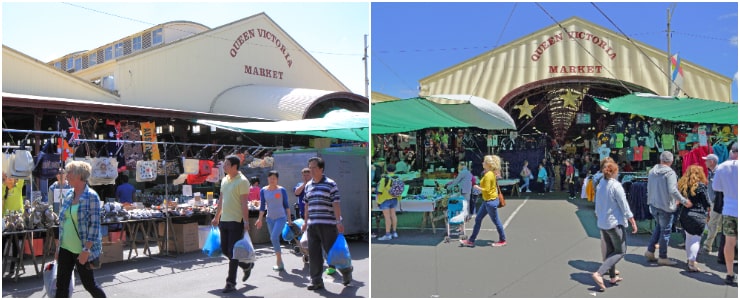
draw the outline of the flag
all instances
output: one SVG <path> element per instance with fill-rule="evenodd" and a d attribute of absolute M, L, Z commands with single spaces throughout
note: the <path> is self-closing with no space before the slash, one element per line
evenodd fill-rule
<path fill-rule="evenodd" d="M 680 59 L 677 53 L 671 57 L 671 77 L 672 81 L 671 86 L 671 93 L 674 97 L 678 96 L 683 88 L 683 80 L 684 76 L 682 68 Z"/>

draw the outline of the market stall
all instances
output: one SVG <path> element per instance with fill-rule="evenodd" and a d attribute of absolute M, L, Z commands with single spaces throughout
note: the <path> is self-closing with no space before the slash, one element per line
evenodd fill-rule
<path fill-rule="evenodd" d="M 482 157 L 490 152 L 487 142 L 487 135 L 495 130 L 515 130 L 516 126 L 511 116 L 497 105 L 485 99 L 469 95 L 438 95 L 434 96 L 385 101 L 372 104 L 373 117 L 372 122 L 373 139 L 372 144 L 374 172 L 373 185 L 379 180 L 386 164 L 402 161 L 408 165 L 410 170 L 399 175 L 409 187 L 408 192 L 403 195 L 399 205 L 399 228 L 419 228 L 418 224 L 430 223 L 432 229 L 436 228 L 435 222 L 444 219 L 446 207 L 444 200 L 449 195 L 443 186 L 455 176 L 455 169 L 459 160 L 470 164 L 473 174 L 480 174 Z M 377 211 L 377 204 L 373 201 L 376 221 L 382 218 Z M 406 214 L 408 212 L 420 214 Z"/>

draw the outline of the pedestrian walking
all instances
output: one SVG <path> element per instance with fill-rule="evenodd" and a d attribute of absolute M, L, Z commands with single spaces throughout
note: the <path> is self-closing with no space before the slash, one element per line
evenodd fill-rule
<path fill-rule="evenodd" d="M 324 160 L 319 157 L 311 157 L 308 162 L 308 167 L 311 171 L 312 179 L 305 187 L 306 193 L 305 200 L 307 204 L 304 224 L 302 230 L 308 232 L 309 270 L 311 283 L 306 289 L 311 290 L 323 289 L 324 285 L 322 277 L 323 261 L 322 248 L 327 254 L 339 235 L 345 231 L 342 221 L 339 190 L 335 181 L 324 175 Z M 352 279 L 352 267 L 339 270 L 343 277 L 343 285 L 348 285 Z"/>
<path fill-rule="evenodd" d="M 292 226 L 293 222 L 290 218 L 290 208 L 286 189 L 278 184 L 279 175 L 277 171 L 273 170 L 268 172 L 268 185 L 262 188 L 260 192 L 260 209 L 258 220 L 254 223 L 258 230 L 261 228 L 266 215 L 267 224 L 271 242 L 276 256 L 276 265 L 272 267 L 274 271 L 284 271 L 284 265 L 282 259 L 280 243 L 281 233 L 285 225 Z"/>
<path fill-rule="evenodd" d="M 484 201 L 479 211 L 476 216 L 473 231 L 469 239 L 460 241 L 463 246 L 470 247 L 474 247 L 476 238 L 480 230 L 482 222 L 486 215 L 489 215 L 496 228 L 499 235 L 499 241 L 491 244 L 495 247 L 505 246 L 507 243 L 504 228 L 498 215 L 499 195 L 502 192 L 498 189 L 497 178 L 501 170 L 501 161 L 499 157 L 495 155 L 485 155 L 483 162 L 483 166 L 485 173 L 481 181 L 480 185 L 475 185 L 473 188 L 480 191 Z"/>
<path fill-rule="evenodd" d="M 703 249 L 707 253 L 711 253 L 713 250 L 713 246 L 722 222 L 721 219 L 721 208 L 719 210 L 715 210 L 715 206 L 719 205 L 721 207 L 723 203 L 716 203 L 718 202 L 722 202 L 722 200 L 717 201 L 715 195 L 714 189 L 712 187 L 716 167 L 717 167 L 719 158 L 714 154 L 710 154 L 703 158 L 708 171 L 707 180 L 707 192 L 711 206 L 709 210 L 709 215 L 707 223 L 708 232 Z"/>
<path fill-rule="evenodd" d="M 606 289 L 603 280 L 603 275 L 609 272 L 610 280 L 610 284 L 615 284 L 623 279 L 616 274 L 616 264 L 623 258 L 626 253 L 626 226 L 632 226 L 632 234 L 637 233 L 637 227 L 632 213 L 626 198 L 625 192 L 621 184 L 617 181 L 618 171 L 618 166 L 613 162 L 606 162 L 601 170 L 604 176 L 601 182 L 595 198 L 595 209 L 597 220 L 597 225 L 600 229 L 602 238 L 605 242 L 606 249 L 603 262 L 597 271 L 591 275 L 602 293 Z"/>
<path fill-rule="evenodd" d="M 68 183 L 72 186 L 73 190 L 65 194 L 59 217 L 60 224 L 59 231 L 59 245 L 54 256 L 57 263 L 57 288 L 55 298 L 69 298 L 69 286 L 72 279 L 72 272 L 76 269 L 84 287 L 94 298 L 105 298 L 106 294 L 96 282 L 91 262 L 97 260 L 101 254 L 102 250 L 101 221 L 101 202 L 99 196 L 87 183 L 92 171 L 91 165 L 81 161 L 72 161 L 66 165 L 65 169 L 67 174 Z"/>
<path fill-rule="evenodd" d="M 566 159 L 565 164 L 566 168 L 565 173 L 565 182 L 568 184 L 569 200 L 574 200 L 576 195 L 575 186 L 575 168 L 571 159 Z"/>
<path fill-rule="evenodd" d="M 723 192 L 722 229 L 725 236 L 725 243 L 723 251 L 726 269 L 726 276 L 725 280 L 726 284 L 731 285 L 736 284 L 736 278 L 733 267 L 735 256 L 735 250 L 737 243 L 737 232 L 738 228 L 737 224 L 738 210 L 738 165 L 737 161 L 738 157 L 738 146 L 736 141 L 731 145 L 730 155 L 730 159 L 720 164 L 716 169 L 714 181 L 712 186 L 715 191 Z"/>
<path fill-rule="evenodd" d="M 236 291 L 236 276 L 237 270 L 240 266 L 243 272 L 242 281 L 246 281 L 250 275 L 254 263 L 245 263 L 241 262 L 237 259 L 233 259 L 233 251 L 234 245 L 249 231 L 249 199 L 250 187 L 247 179 L 239 170 L 240 159 L 234 155 L 229 155 L 224 159 L 223 166 L 225 175 L 221 182 L 220 194 L 216 214 L 211 223 L 215 226 L 219 227 L 221 239 L 221 249 L 223 253 L 229 261 L 229 266 L 226 280 L 226 284 L 222 292 L 225 293 Z"/>
<path fill-rule="evenodd" d="M 706 225 L 707 213 L 710 206 L 707 191 L 707 180 L 703 170 L 699 165 L 691 165 L 677 182 L 678 188 L 682 195 L 690 200 L 693 205 L 689 208 L 684 207 L 680 208 L 679 221 L 685 233 L 685 248 L 687 255 L 687 270 L 690 272 L 699 272 L 701 271 L 696 262 L 701 240 L 702 234 Z"/>
<path fill-rule="evenodd" d="M 520 175 L 525 183 L 518 189 L 520 193 L 526 189 L 526 192 L 531 192 L 530 187 L 529 189 L 530 183 L 530 181 L 533 177 L 532 173 L 528 166 L 528 162 L 526 159 L 523 163 L 523 166 Z"/>
<path fill-rule="evenodd" d="M 684 207 L 691 208 L 692 204 L 688 199 L 681 195 L 677 187 L 677 176 L 675 172 L 671 167 L 673 160 L 673 155 L 670 151 L 665 151 L 660 154 L 660 163 L 655 165 L 650 171 L 648 175 L 648 180 L 647 189 L 649 209 L 657 223 L 653 231 L 651 238 L 648 243 L 647 250 L 644 255 L 650 261 L 657 261 L 659 265 L 674 265 L 677 263 L 670 260 L 667 256 L 668 245 L 675 212 L 677 208 L 677 198 Z M 659 243 L 659 258 L 655 258 L 656 243 Z"/>
<path fill-rule="evenodd" d="M 469 170 L 465 162 L 461 161 L 458 165 L 458 173 L 455 179 L 449 182 L 445 185 L 446 187 L 458 185 L 461 194 L 465 200 L 463 203 L 463 212 L 466 221 L 470 210 L 470 202 L 473 183 L 474 179 L 472 174 Z M 460 230 L 464 227 L 461 225 Z"/>

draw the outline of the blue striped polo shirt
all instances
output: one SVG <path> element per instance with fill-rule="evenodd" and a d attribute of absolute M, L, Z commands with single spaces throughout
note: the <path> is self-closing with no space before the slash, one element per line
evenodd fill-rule
<path fill-rule="evenodd" d="M 319 182 L 314 182 L 313 179 L 306 184 L 305 189 L 305 196 L 304 200 L 307 204 L 308 208 L 308 225 L 317 224 L 328 224 L 332 225 L 336 224 L 336 220 L 332 204 L 340 202 L 339 190 L 335 181 L 329 178 L 324 175 Z"/>

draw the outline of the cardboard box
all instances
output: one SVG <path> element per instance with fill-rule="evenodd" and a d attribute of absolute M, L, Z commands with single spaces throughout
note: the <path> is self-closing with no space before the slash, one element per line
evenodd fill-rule
<path fill-rule="evenodd" d="M 34 256 L 42 256 L 44 251 L 43 242 L 44 240 L 40 238 L 37 238 L 33 239 Z M 24 244 L 24 254 L 29 255 L 31 255 L 31 251 L 29 241 L 25 239 Z"/>
<path fill-rule="evenodd" d="M 172 224 L 177 241 L 177 246 L 176 248 L 174 242 L 171 237 L 167 242 L 168 250 L 174 252 L 182 253 L 198 251 L 200 250 L 199 245 L 198 223 L 187 223 L 185 224 Z M 164 238 L 165 227 L 165 223 L 158 223 L 158 233 L 161 238 Z M 164 249 L 164 245 L 160 241 L 159 244 L 160 249 Z"/>
<path fill-rule="evenodd" d="M 100 263 L 110 263 L 114 262 L 123 261 L 123 242 L 102 242 L 102 252 L 100 256 Z"/>
<path fill-rule="evenodd" d="M 109 233 L 108 231 L 108 236 L 103 238 L 103 241 L 114 242 L 122 242 L 126 240 L 126 236 L 125 231 L 110 231 Z"/>

